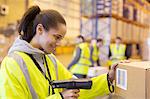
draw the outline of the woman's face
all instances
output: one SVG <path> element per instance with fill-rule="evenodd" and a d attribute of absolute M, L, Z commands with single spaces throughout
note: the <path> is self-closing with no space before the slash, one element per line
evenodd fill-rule
<path fill-rule="evenodd" d="M 58 23 L 58 28 L 54 29 L 56 28 L 50 28 L 49 31 L 42 30 L 43 33 L 39 36 L 39 40 L 38 41 L 40 46 L 40 50 L 41 48 L 45 53 L 50 54 L 48 53 L 53 53 L 55 51 L 56 47 L 57 46 L 61 43 L 60 42 L 64 37 L 66 33 L 66 26 L 65 25 L 60 23 L 59 25 Z"/>

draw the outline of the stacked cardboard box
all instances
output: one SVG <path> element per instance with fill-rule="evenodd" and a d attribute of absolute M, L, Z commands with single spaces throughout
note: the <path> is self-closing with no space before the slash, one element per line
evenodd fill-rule
<path fill-rule="evenodd" d="M 123 37 L 123 41 L 127 42 L 128 40 L 128 34 L 127 29 L 128 31 L 127 27 L 128 29 L 128 24 L 125 22 L 123 22 L 123 35 L 122 33 Z"/>
<path fill-rule="evenodd" d="M 132 20 L 133 20 L 133 9 L 134 11 L 133 6 L 128 6 L 129 14 L 129 18 L 127 19 Z"/>
<path fill-rule="evenodd" d="M 123 16 L 123 0 L 112 0 L 112 13 L 118 15 L 119 16 Z"/>
<path fill-rule="evenodd" d="M 111 40 L 114 40 L 116 37 L 116 31 L 117 33 L 116 28 L 116 24 L 117 20 L 113 18 L 111 20 Z"/>
<path fill-rule="evenodd" d="M 117 4 L 118 6 L 118 1 L 116 0 L 112 0 L 112 13 L 114 14 L 118 14 L 118 7 Z"/>
<path fill-rule="evenodd" d="M 122 38 L 123 38 L 123 22 L 122 21 L 118 21 L 117 33 L 118 31 L 117 36 L 118 36 Z"/>

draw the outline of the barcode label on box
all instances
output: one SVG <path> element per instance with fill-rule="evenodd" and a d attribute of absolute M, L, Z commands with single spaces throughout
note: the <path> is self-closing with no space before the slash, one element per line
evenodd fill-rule
<path fill-rule="evenodd" d="M 116 86 L 122 89 L 127 90 L 127 70 L 122 69 L 118 68 L 117 67 L 116 80 Z"/>

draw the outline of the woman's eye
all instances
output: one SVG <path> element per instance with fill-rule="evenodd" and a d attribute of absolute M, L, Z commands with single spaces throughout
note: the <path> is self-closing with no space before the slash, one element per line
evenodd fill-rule
<path fill-rule="evenodd" d="M 62 39 L 58 36 L 54 36 L 55 38 L 55 40 L 59 40 Z"/>

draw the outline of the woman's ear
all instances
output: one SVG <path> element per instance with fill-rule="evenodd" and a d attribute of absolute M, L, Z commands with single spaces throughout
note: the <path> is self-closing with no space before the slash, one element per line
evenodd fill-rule
<path fill-rule="evenodd" d="M 43 25 L 42 24 L 38 24 L 36 28 L 36 33 L 40 35 L 43 33 L 44 29 Z"/>

